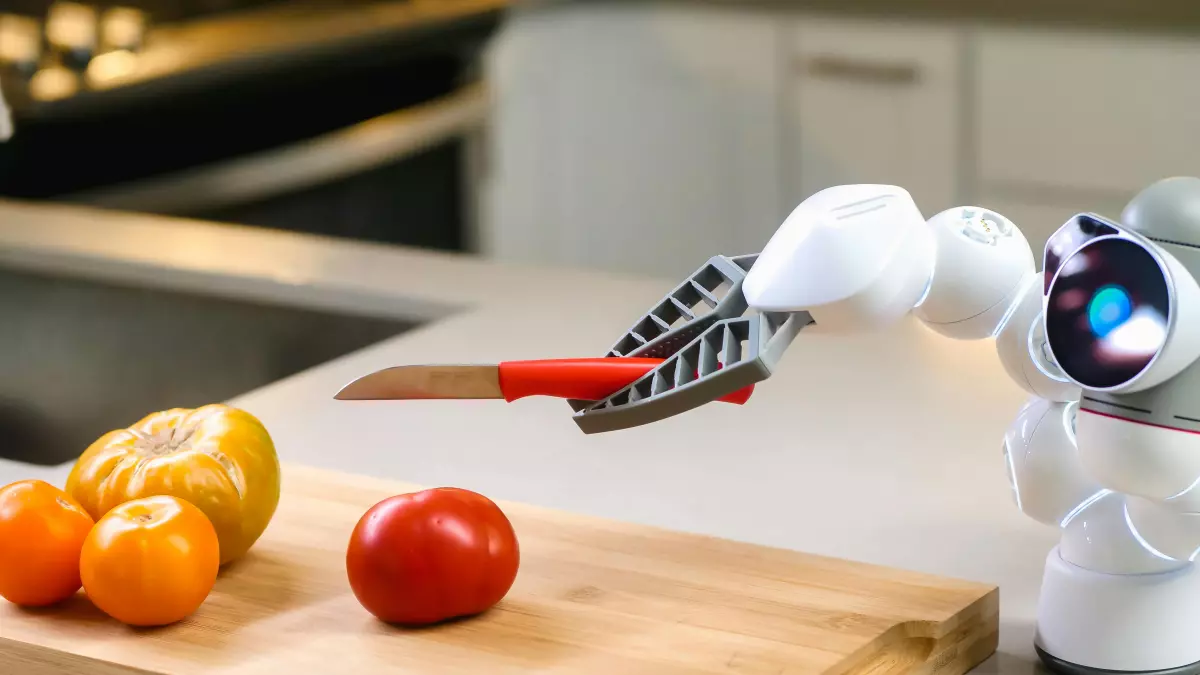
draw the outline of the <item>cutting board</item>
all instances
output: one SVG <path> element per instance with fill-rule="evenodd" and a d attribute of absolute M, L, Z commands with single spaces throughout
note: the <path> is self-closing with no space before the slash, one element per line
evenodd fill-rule
<path fill-rule="evenodd" d="M 286 465 L 283 496 L 274 521 L 248 556 L 224 570 L 207 602 L 190 619 L 162 629 L 131 629 L 105 617 L 80 593 L 59 608 L 23 611 L 0 599 L 0 673 L 105 675 L 135 673 L 269 674 L 326 673 L 552 673 L 613 675 L 862 673 L 876 675 L 914 673 L 960 674 L 981 662 L 997 648 L 998 590 L 991 586 L 501 502 L 517 531 L 522 555 L 520 573 L 509 595 L 491 611 L 473 618 L 422 629 L 400 629 L 378 622 L 357 604 L 344 573 L 344 549 L 355 522 L 377 501 L 418 487 Z"/>

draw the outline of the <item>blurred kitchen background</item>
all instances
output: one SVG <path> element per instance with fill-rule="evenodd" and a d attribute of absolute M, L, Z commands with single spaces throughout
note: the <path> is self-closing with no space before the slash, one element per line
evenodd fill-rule
<path fill-rule="evenodd" d="M 977 204 L 1001 211 L 1020 225 L 1037 251 L 1052 231 L 1079 210 L 1117 216 L 1130 195 L 1163 176 L 1200 173 L 1200 3 L 1183 0 L 783 0 L 561 1 L 471 0 L 135 0 L 95 3 L 0 0 L 0 82 L 16 131 L 0 148 L 0 200 L 67 203 L 202 219 L 540 266 L 586 268 L 680 280 L 713 255 L 757 252 L 793 207 L 821 188 L 848 182 L 890 182 L 909 188 L 928 217 L 955 204 Z M 236 299 L 217 283 L 209 296 L 92 277 L 41 276 L 9 270 L 0 273 L 0 456 L 53 465 L 74 457 L 98 434 L 158 409 L 223 400 L 412 328 L 405 317 L 356 315 L 298 303 L 283 307 Z M 3 228 L 36 227 L 9 216 Z"/>
<path fill-rule="evenodd" d="M 1037 247 L 1056 226 L 1081 209 L 1115 216 L 1135 190 L 1165 175 L 1198 173 L 1200 90 L 1191 84 L 1200 62 L 1200 6 L 1186 1 L 1024 0 L 965 3 L 934 0 L 583 2 L 480 0 L 403 0 L 398 2 L 227 0 L 132 0 L 118 4 L 4 0 L 0 4 L 0 82 L 13 109 L 16 135 L 0 148 L 0 196 L 81 203 L 476 254 L 499 260 L 679 276 L 712 254 L 756 252 L 791 208 L 821 187 L 848 182 L 887 182 L 906 186 L 928 215 L 961 202 L 986 205 L 1015 219 Z"/>

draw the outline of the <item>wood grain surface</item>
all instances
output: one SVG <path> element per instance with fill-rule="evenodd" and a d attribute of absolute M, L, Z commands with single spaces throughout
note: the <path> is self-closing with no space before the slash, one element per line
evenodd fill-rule
<path fill-rule="evenodd" d="M 0 673 L 42 674 L 215 673 L 581 673 L 611 675 L 858 673 L 876 675 L 910 673 L 959 674 L 980 663 L 995 650 L 998 634 L 998 589 L 990 586 L 512 504 L 502 503 L 519 536 L 523 563 L 513 590 L 498 606 L 481 616 L 424 629 L 399 629 L 378 622 L 357 604 L 344 575 L 344 552 L 351 529 L 367 508 L 386 496 L 418 489 L 414 486 L 285 465 L 283 498 L 273 524 L 246 558 L 225 568 L 211 596 L 195 615 L 171 627 L 131 630 L 101 614 L 81 593 L 59 607 L 34 611 L 18 609 L 0 599 Z"/>

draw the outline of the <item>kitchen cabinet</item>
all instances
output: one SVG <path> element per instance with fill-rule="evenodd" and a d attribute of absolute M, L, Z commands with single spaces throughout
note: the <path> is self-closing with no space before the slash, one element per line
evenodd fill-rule
<path fill-rule="evenodd" d="M 963 126 L 961 100 L 963 31 L 950 25 L 804 16 L 795 20 L 789 47 L 787 101 L 789 116 L 788 195 L 795 204 L 822 188 L 845 183 L 883 183 L 900 185 L 908 189 L 927 217 L 959 202 L 959 145 Z"/>
<path fill-rule="evenodd" d="M 1036 247 L 1072 214 L 1087 210 L 1118 219 L 1125 203 L 1139 190 L 1162 178 L 1174 175 L 1200 175 L 1200 139 L 1194 134 L 1200 119 L 1200 91 L 1186 85 L 1200 67 L 1200 39 L 1086 31 L 1006 30 L 983 31 L 978 38 L 978 71 L 973 94 L 978 115 L 978 176 L 982 194 L 1002 193 L 1006 197 L 987 204 L 1004 213 L 1004 203 L 1020 202 L 1026 212 L 1039 217 L 1019 223 Z"/>
<path fill-rule="evenodd" d="M 1200 40 L 1073 31 L 996 31 L 981 32 L 978 45 L 978 74 L 975 94 L 979 116 L 979 170 L 982 181 L 1022 186 L 1126 195 L 1164 176 L 1199 171 L 1200 138 L 1194 133 L 1200 121 L 1200 89 L 1189 85 L 1200 68 Z"/>
<path fill-rule="evenodd" d="M 501 259 L 588 266 L 659 275 L 684 275 L 710 254 L 757 251 L 787 214 L 808 195 L 831 185 L 860 182 L 893 183 L 908 188 L 927 217 L 958 204 L 976 204 L 1004 212 L 1022 228 L 1039 257 L 1046 238 L 1075 212 L 1090 211 L 1116 218 L 1134 193 L 1170 175 L 1200 175 L 1200 89 L 1186 85 L 1200 69 L 1200 37 L 1093 28 L 1039 27 L 1032 21 L 1000 27 L 965 20 L 879 18 L 781 7 L 771 9 L 641 4 L 613 6 L 590 4 L 519 13 L 504 30 L 489 61 L 496 94 L 486 252 Z"/>
<path fill-rule="evenodd" d="M 780 29 L 772 14 L 729 9 L 664 6 L 588 6 L 514 14 L 488 54 L 486 69 L 494 90 L 491 157 L 486 178 L 487 219 L 481 245 L 491 257 L 679 277 L 687 274 L 713 255 L 757 252 L 780 221 L 780 98 L 776 73 Z"/>

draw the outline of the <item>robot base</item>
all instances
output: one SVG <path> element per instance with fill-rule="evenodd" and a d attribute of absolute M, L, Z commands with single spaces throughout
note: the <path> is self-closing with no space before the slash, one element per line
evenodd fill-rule
<path fill-rule="evenodd" d="M 1200 671 L 1200 662 L 1175 668 L 1145 671 L 1133 671 L 1111 670 L 1082 666 L 1064 661 L 1050 655 L 1039 646 L 1035 646 L 1036 652 L 1048 669 L 1053 672 L 1062 675 L 1194 675 Z"/>
<path fill-rule="evenodd" d="M 1149 574 L 1108 574 L 1093 572 L 1064 561 L 1057 547 L 1048 555 L 1039 602 L 1036 646 L 1039 656 L 1052 671 L 1066 675 L 1106 675 L 1118 673 L 1153 673 L 1165 675 L 1200 675 L 1200 572 L 1195 564 L 1185 563 L 1179 570 Z"/>

